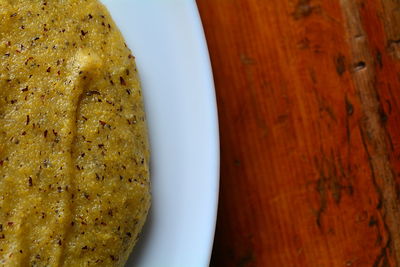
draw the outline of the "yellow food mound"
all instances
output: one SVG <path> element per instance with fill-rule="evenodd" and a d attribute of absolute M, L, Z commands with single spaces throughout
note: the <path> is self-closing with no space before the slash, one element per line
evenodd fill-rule
<path fill-rule="evenodd" d="M 145 219 L 150 205 L 149 183 L 149 155 L 146 126 L 139 82 L 133 57 L 106 9 L 95 0 L 0 0 L 0 266 L 120 266 L 124 264 L 136 241 Z"/>

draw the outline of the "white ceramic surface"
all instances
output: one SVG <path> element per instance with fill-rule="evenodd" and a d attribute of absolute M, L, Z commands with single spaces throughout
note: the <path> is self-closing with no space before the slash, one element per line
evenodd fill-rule
<path fill-rule="evenodd" d="M 219 147 L 217 114 L 214 89 L 208 53 L 203 31 L 195 0 L 103 0 L 126 39 L 136 58 L 138 68 L 141 78 L 149 128 L 152 153 L 152 185 L 153 203 L 148 221 L 141 238 L 127 266 L 150 267 L 197 267 L 208 266 L 213 242 L 217 207 L 219 176 Z"/>

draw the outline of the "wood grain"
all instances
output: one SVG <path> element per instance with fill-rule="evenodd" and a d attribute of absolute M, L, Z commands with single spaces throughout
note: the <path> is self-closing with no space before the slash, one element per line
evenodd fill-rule
<path fill-rule="evenodd" d="M 400 25 L 400 2 L 395 0 L 217 0 L 197 0 L 206 34 L 214 72 L 219 110 L 221 141 L 221 180 L 220 201 L 216 237 L 211 266 L 366 266 L 377 267 L 400 266 Z"/>

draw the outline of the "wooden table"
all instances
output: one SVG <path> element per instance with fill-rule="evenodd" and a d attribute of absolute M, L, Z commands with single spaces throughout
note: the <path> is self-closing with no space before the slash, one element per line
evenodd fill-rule
<path fill-rule="evenodd" d="M 219 211 L 212 266 L 366 266 L 377 267 L 400 266 L 400 18 L 400 2 L 393 0 L 197 0 L 206 33 L 214 72 L 219 109 L 221 140 L 221 183 Z"/>

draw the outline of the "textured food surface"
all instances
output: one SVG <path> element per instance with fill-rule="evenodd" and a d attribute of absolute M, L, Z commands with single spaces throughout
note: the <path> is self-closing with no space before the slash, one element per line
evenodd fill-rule
<path fill-rule="evenodd" d="M 150 205 L 148 164 L 149 156 L 146 127 L 140 88 L 133 57 L 106 9 L 97 0 L 0 0 L 0 266 L 122 266 L 133 248 L 146 217 Z"/>

